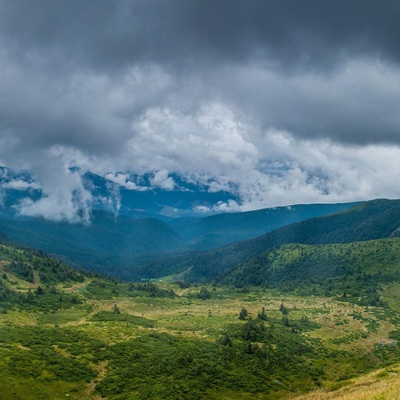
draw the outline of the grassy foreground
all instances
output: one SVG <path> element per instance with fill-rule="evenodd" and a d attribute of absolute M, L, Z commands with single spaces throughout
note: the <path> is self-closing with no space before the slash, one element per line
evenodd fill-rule
<path fill-rule="evenodd" d="M 400 383 L 398 377 L 400 370 L 400 364 L 392 368 L 380 370 L 374 372 L 353 380 L 347 386 L 332 392 L 328 392 L 324 390 L 320 390 L 314 391 L 306 395 L 295 397 L 296 400 L 379 400 L 400 400 Z"/>
<path fill-rule="evenodd" d="M 70 270 L 56 261 L 38 254 L 0 246 L 0 399 L 87 399 L 314 399 L 397 399 L 400 352 L 397 342 L 400 338 L 398 300 L 400 285 L 393 282 L 381 288 L 379 306 L 357 305 L 357 299 L 340 296 L 298 296 L 260 288 L 237 289 L 225 286 L 191 286 L 184 283 L 150 282 L 131 284 L 87 276 Z"/>

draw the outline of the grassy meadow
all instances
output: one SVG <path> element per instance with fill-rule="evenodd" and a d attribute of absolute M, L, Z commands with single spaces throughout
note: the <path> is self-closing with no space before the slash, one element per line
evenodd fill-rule
<path fill-rule="evenodd" d="M 163 282 L 125 283 L 93 277 L 66 281 L 39 286 L 40 271 L 29 281 L 17 267 L 15 274 L 5 261 L 0 266 L 3 287 L 19 294 L 19 300 L 5 302 L 0 318 L 0 398 L 9 399 L 177 399 L 341 399 L 360 398 L 392 399 L 398 387 L 396 381 L 400 352 L 397 344 L 399 316 L 396 304 L 397 283 L 389 284 L 381 294 L 385 305 L 380 307 L 358 305 L 340 297 L 296 296 L 272 290 L 250 287 L 240 289 L 224 286 L 193 286 L 183 282 L 175 283 Z M 366 397 L 371 388 L 375 397 Z"/>

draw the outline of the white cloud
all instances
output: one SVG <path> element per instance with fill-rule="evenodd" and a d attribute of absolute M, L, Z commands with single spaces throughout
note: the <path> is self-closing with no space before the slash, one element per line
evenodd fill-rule
<path fill-rule="evenodd" d="M 103 198 L 103 202 L 106 207 L 113 212 L 115 216 L 117 216 L 121 207 L 121 198 L 120 189 L 118 185 L 112 184 L 111 182 L 106 184 L 106 186 L 108 190 L 108 197 Z"/>
<path fill-rule="evenodd" d="M 55 221 L 66 221 L 76 223 L 89 223 L 90 219 L 91 207 L 93 200 L 91 193 L 84 188 L 80 170 L 70 170 L 68 165 L 65 165 L 63 160 L 50 151 L 45 153 L 38 157 L 35 163 L 31 165 L 31 169 L 41 186 L 43 197 L 36 201 L 29 199 L 22 200 L 20 204 L 16 205 L 16 209 L 20 215 L 28 216 L 41 217 Z"/>
<path fill-rule="evenodd" d="M 3 182 L 1 185 L 3 189 L 25 190 L 32 189 L 40 189 L 40 185 L 36 182 L 29 182 L 22 179 L 15 179 L 7 182 Z"/>
<path fill-rule="evenodd" d="M 258 158 L 257 149 L 247 138 L 249 126 L 228 106 L 220 103 L 212 103 L 202 106 L 196 114 L 186 114 L 165 108 L 157 108 L 148 110 L 134 125 L 136 136 L 129 140 L 125 152 L 124 160 L 132 160 L 133 169 L 145 171 L 154 170 L 168 170 L 188 175 L 192 172 L 200 176 L 203 170 L 208 177 L 212 171 L 219 175 L 230 174 L 232 170 L 248 169 L 254 166 Z"/>
<path fill-rule="evenodd" d="M 105 178 L 129 190 L 133 190 L 142 191 L 149 190 L 149 188 L 147 187 L 137 185 L 130 177 L 129 174 L 126 174 L 118 172 L 116 173 L 106 173 Z"/>
<path fill-rule="evenodd" d="M 396 146 L 377 145 L 361 146 L 346 146 L 334 143 L 328 140 L 299 140 L 294 138 L 286 132 L 268 131 L 263 140 L 264 147 L 270 149 L 259 162 L 265 171 L 257 170 L 250 171 L 246 181 L 239 182 L 240 194 L 243 200 L 243 209 L 249 209 L 260 208 L 266 205 L 275 206 L 289 204 L 319 202 L 338 202 L 364 200 L 380 197 L 400 198 L 400 190 L 395 183 L 400 170 L 400 149 Z M 272 163 L 272 169 L 268 168 Z"/>
<path fill-rule="evenodd" d="M 158 171 L 154 174 L 154 176 L 150 181 L 151 184 L 162 189 L 167 190 L 173 190 L 176 186 L 176 184 L 173 178 L 169 176 L 169 171 L 165 169 Z"/>
<path fill-rule="evenodd" d="M 214 206 L 213 207 L 213 211 L 220 213 L 223 212 L 237 212 L 241 211 L 242 208 L 241 207 L 236 201 L 232 200 L 228 200 L 227 202 L 220 201 Z"/>

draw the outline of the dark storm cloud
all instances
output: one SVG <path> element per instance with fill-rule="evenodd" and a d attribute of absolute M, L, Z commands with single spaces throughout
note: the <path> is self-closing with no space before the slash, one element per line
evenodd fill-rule
<path fill-rule="evenodd" d="M 216 62 L 248 62 L 258 58 L 262 60 L 266 59 L 290 69 L 297 66 L 316 68 L 330 66 L 342 58 L 360 55 L 383 57 L 395 62 L 399 62 L 400 52 L 397 40 L 400 34 L 398 19 L 400 4 L 396 1 L 347 1 L 313 0 L 293 1 L 278 0 L 274 1 L 256 0 L 245 2 L 237 0 L 146 0 L 126 1 L 108 0 L 86 1 L 16 0 L 11 2 L 2 1 L 0 7 L 0 31 L 21 53 L 31 50 L 47 51 L 70 58 L 72 62 L 87 62 L 93 67 L 107 67 L 124 66 L 140 62 L 165 63 L 181 67 L 199 62 L 212 65 Z"/>
<path fill-rule="evenodd" d="M 347 97 L 356 102 L 350 87 L 339 88 L 345 95 L 327 98 L 322 88 L 316 93 L 297 90 L 289 85 L 280 87 L 275 104 L 269 104 L 268 95 L 271 89 L 263 80 L 257 81 L 258 102 L 252 98 L 252 86 L 246 84 L 246 76 L 230 96 L 236 80 L 230 79 L 230 67 L 246 67 L 258 65 L 275 73 L 277 79 L 290 79 L 308 74 L 322 76 L 325 82 L 334 81 L 335 77 L 349 60 L 375 60 L 397 69 L 400 61 L 400 48 L 398 44 L 400 29 L 397 18 L 400 12 L 400 4 L 396 1 L 323 1 L 319 0 L 285 1 L 193 0 L 189 1 L 173 0 L 106 0 L 88 1 L 17 0 L 10 2 L 0 0 L 0 42 L 8 60 L 12 60 L 28 75 L 31 69 L 40 70 L 50 89 L 55 85 L 67 85 L 63 80 L 79 72 L 104 74 L 112 80 L 128 69 L 145 65 L 158 66 L 171 75 L 175 82 L 170 92 L 182 98 L 182 86 L 193 80 L 199 82 L 197 90 L 191 97 L 197 97 L 200 102 L 216 96 L 228 103 L 234 101 L 236 106 L 258 114 L 262 126 L 287 130 L 300 137 L 330 137 L 335 140 L 356 143 L 381 142 L 398 142 L 398 120 L 394 116 L 389 102 L 398 102 L 399 98 L 388 96 L 379 88 L 363 94 L 357 106 L 344 107 Z M 157 93 L 152 97 L 124 112 L 118 111 L 119 117 L 102 129 L 87 113 L 66 111 L 72 117 L 55 121 L 55 129 L 48 124 L 54 135 L 72 140 L 74 136 L 71 132 L 105 132 L 96 136 L 101 144 L 112 130 L 123 130 L 131 117 L 139 114 L 149 106 L 165 106 L 169 100 Z M 229 73 L 223 79 L 225 86 L 220 83 L 221 71 Z M 379 102 L 374 109 L 369 106 L 375 97 Z M 35 122 L 30 128 L 35 131 Z M 250 100 L 245 103 L 241 98 Z"/>

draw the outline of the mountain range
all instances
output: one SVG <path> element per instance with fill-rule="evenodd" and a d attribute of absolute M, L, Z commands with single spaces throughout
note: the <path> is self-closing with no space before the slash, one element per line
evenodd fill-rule
<path fill-rule="evenodd" d="M 89 270 L 96 270 L 108 275 L 118 276 L 127 279 L 146 278 L 149 274 L 141 271 L 150 264 L 167 256 L 186 255 L 220 247 L 229 243 L 252 238 L 286 224 L 348 208 L 353 204 L 316 204 L 314 205 L 299 205 L 239 213 L 229 213 L 200 218 L 182 218 L 165 221 L 154 218 L 142 218 L 136 219 L 126 215 L 116 216 L 103 210 L 93 210 L 90 224 L 76 224 L 49 221 L 42 218 L 0 218 L 0 230 L 19 243 L 48 252 L 75 266 L 81 266 Z"/>

